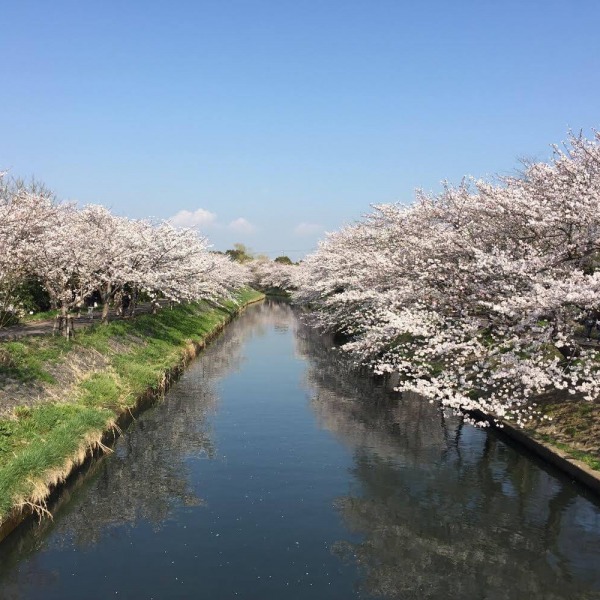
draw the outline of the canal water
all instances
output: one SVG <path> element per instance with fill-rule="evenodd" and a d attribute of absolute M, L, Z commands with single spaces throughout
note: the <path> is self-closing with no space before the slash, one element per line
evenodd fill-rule
<path fill-rule="evenodd" d="M 494 434 L 473 428 L 416 397 L 391 395 L 383 385 L 351 372 L 326 340 L 301 326 L 288 305 L 266 303 L 249 308 L 194 362 L 163 401 L 142 415 L 116 444 L 114 453 L 99 461 L 56 500 L 53 519 L 23 527 L 0 545 L 0 596 L 1 600 L 98 599 L 385 599 L 600 599 L 600 505 L 595 498 L 554 470 Z"/>

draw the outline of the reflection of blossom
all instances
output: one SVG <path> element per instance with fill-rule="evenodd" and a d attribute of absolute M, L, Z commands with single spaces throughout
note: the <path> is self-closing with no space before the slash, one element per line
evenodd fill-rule
<path fill-rule="evenodd" d="M 4 543 L 0 563 L 0 578 L 4 594 L 12 577 L 20 577 L 26 572 L 46 576 L 31 563 L 25 563 L 25 570 L 21 573 L 13 567 L 26 556 L 33 555 L 43 545 L 66 546 L 73 545 L 80 547 L 98 543 L 110 530 L 126 536 L 128 529 L 121 526 L 149 522 L 158 530 L 177 506 L 201 506 L 204 502 L 195 492 L 190 483 L 188 460 L 191 456 L 213 458 L 216 453 L 212 436 L 211 418 L 218 405 L 216 385 L 224 376 L 238 369 L 243 358 L 241 350 L 248 337 L 262 334 L 272 326 L 293 329 L 295 320 L 288 305 L 266 302 L 248 308 L 242 318 L 234 320 L 189 367 L 182 378 L 156 406 L 143 413 L 117 442 L 113 453 L 92 464 L 89 475 L 64 492 L 57 502 L 54 521 L 43 521 L 18 537 L 18 544 L 11 548 L 10 538 Z M 84 493 L 78 493 L 78 487 L 86 488 Z M 51 531 L 50 542 L 46 539 Z"/>
<path fill-rule="evenodd" d="M 415 400 L 414 396 L 406 394 L 401 398 L 391 395 L 385 381 L 374 382 L 368 374 L 358 375 L 344 355 L 335 349 L 327 350 L 333 342 L 323 344 L 323 338 L 307 327 L 302 327 L 297 337 L 297 352 L 308 361 L 306 381 L 311 394 L 311 405 L 323 427 L 336 433 L 341 441 L 353 448 L 362 446 L 375 447 L 379 454 L 400 461 L 404 460 L 402 452 L 413 447 L 418 450 L 405 459 L 411 462 L 422 461 L 425 465 L 438 459 L 440 452 L 456 451 L 455 439 L 461 435 L 463 424 L 457 417 L 447 417 L 432 405 Z"/>
<path fill-rule="evenodd" d="M 113 456 L 106 460 L 92 492 L 94 511 L 92 517 L 87 505 L 80 505 L 64 524 L 66 536 L 75 535 L 77 543 L 96 542 L 107 528 L 143 520 L 159 527 L 176 505 L 197 506 L 203 503 L 190 487 L 186 459 L 191 456 L 215 457 L 215 450 L 212 438 L 211 417 L 219 403 L 215 385 L 228 373 L 237 370 L 242 359 L 241 350 L 247 338 L 266 328 L 272 322 L 280 323 L 289 320 L 289 309 L 280 310 L 259 305 L 246 312 L 243 322 L 234 321 L 224 331 L 188 369 L 178 383 L 170 390 L 164 401 L 151 410 L 141 415 L 130 431 L 117 442 Z"/>
<path fill-rule="evenodd" d="M 600 538 L 600 511 L 568 484 L 562 484 L 525 457 L 507 448 L 496 436 L 473 428 L 412 394 L 391 395 L 382 379 L 379 384 L 355 372 L 341 354 L 308 329 L 300 329 L 296 349 L 308 362 L 306 382 L 311 394 L 311 405 L 321 423 L 354 451 L 353 492 L 337 499 L 335 506 L 349 529 L 364 538 L 359 542 L 340 540 L 332 549 L 343 561 L 355 564 L 363 574 L 362 591 L 383 598 L 468 598 L 487 597 L 547 599 L 590 598 L 591 590 L 600 590 L 600 576 L 596 568 Z"/>

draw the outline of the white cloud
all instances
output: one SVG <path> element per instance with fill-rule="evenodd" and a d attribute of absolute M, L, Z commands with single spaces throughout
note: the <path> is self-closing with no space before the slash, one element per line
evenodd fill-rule
<path fill-rule="evenodd" d="M 319 224 L 312 223 L 300 222 L 294 229 L 294 234 L 298 236 L 308 236 L 323 232 L 323 226 Z"/>
<path fill-rule="evenodd" d="M 217 216 L 216 214 L 204 209 L 200 208 L 192 212 L 187 210 L 181 210 L 169 219 L 172 224 L 178 227 L 204 227 L 212 225 L 215 223 Z"/>
<path fill-rule="evenodd" d="M 228 227 L 232 230 L 239 233 L 251 233 L 255 231 L 256 227 L 246 219 L 241 217 L 229 223 Z"/>

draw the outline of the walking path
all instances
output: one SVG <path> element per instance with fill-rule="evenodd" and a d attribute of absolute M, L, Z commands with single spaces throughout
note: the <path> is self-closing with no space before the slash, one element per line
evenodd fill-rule
<path fill-rule="evenodd" d="M 25 322 L 20 324 L 2 328 L 0 328 L 0 341 L 6 341 L 15 340 L 24 337 L 46 335 L 51 335 L 54 330 L 56 319 L 48 319 L 46 320 Z M 93 318 L 84 313 L 79 317 L 73 315 L 74 328 L 75 332 L 79 329 L 89 327 L 95 323 L 99 323 L 101 319 L 101 311 L 98 310 L 93 313 Z M 151 312 L 152 308 L 151 303 L 142 303 L 137 305 L 135 312 L 135 316 L 142 314 Z M 112 308 L 109 312 L 109 321 L 120 320 L 128 317 L 119 316 Z"/>

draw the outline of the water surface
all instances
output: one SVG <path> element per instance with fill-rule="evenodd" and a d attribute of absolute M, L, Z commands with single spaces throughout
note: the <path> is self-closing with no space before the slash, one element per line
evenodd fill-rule
<path fill-rule="evenodd" d="M 0 545 L 0 596 L 2 600 L 123 598 L 128 599 L 307 599 L 392 598 L 413 599 L 561 599 L 600 598 L 600 505 L 591 495 L 552 469 L 492 433 L 475 429 L 416 397 L 391 395 L 383 385 L 349 371 L 326 340 L 302 328 L 288 305 L 267 303 L 250 308 L 191 366 L 162 402 L 142 415 L 116 444 L 114 453 L 92 466 L 91 472 L 58 499 L 53 522 L 24 527 Z"/>

